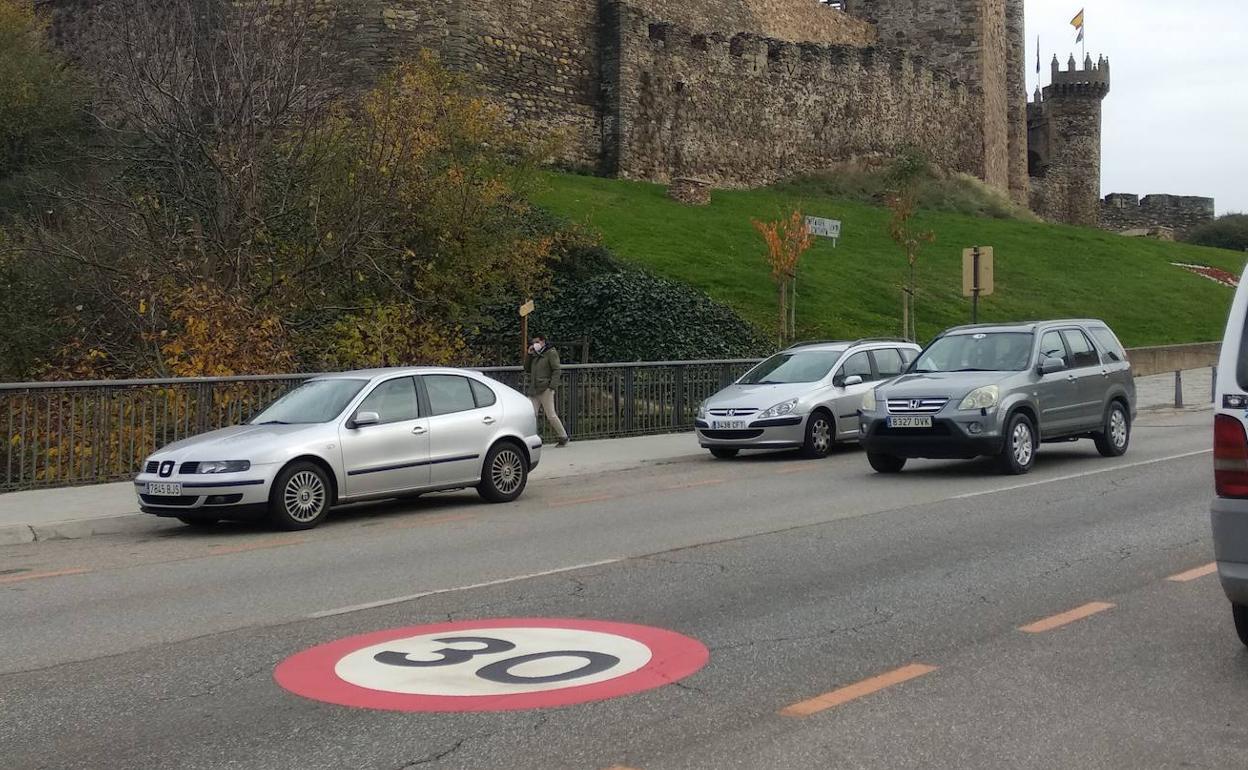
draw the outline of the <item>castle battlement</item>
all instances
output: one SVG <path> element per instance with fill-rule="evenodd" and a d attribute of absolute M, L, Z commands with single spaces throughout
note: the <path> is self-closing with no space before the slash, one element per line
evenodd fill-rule
<path fill-rule="evenodd" d="M 1134 194 L 1113 193 L 1105 196 L 1100 208 L 1100 226 L 1104 229 L 1120 232 L 1159 227 L 1171 229 L 1180 238 L 1192 229 L 1215 219 L 1215 199 L 1206 197 L 1153 194 L 1142 197 Z"/>
<path fill-rule="evenodd" d="M 922 56 L 895 47 L 879 46 L 857 46 L 786 41 L 744 31 L 731 36 L 694 31 L 677 24 L 653 18 L 643 10 L 625 3 L 617 3 L 622 23 L 628 24 L 637 33 L 644 31 L 645 39 L 656 54 L 682 58 L 686 61 L 736 68 L 744 75 L 765 78 L 775 70 L 788 77 L 821 80 L 839 80 L 845 68 L 860 68 L 864 77 L 886 71 L 894 77 L 930 86 L 932 92 L 946 92 L 959 101 L 969 99 L 970 91 L 966 85 L 947 70 L 934 66 Z"/>
<path fill-rule="evenodd" d="M 1068 61 L 1066 69 L 1062 69 L 1055 55 L 1051 63 L 1051 82 L 1039 94 L 1038 101 L 1061 95 L 1080 96 L 1103 99 L 1110 92 L 1110 64 L 1107 57 L 1101 56 L 1094 63 L 1090 55 L 1086 57 L 1082 66 L 1077 64 L 1072 54 Z"/>

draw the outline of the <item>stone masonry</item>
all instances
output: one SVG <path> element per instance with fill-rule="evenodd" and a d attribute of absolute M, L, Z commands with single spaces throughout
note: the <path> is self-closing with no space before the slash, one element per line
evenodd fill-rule
<path fill-rule="evenodd" d="M 1031 178 L 1030 202 L 1033 211 L 1048 220 L 1096 228 L 1100 220 L 1101 120 L 1103 100 L 1110 90 L 1110 64 L 1104 57 L 1094 64 L 1089 56 L 1080 68 L 1072 57 L 1063 71 L 1055 57 L 1051 66 L 1051 83 L 1028 105 L 1029 159 Z"/>
<path fill-rule="evenodd" d="M 1139 229 L 1166 228 L 1173 230 L 1176 237 L 1181 240 L 1195 227 L 1213 221 L 1215 214 L 1215 202 L 1213 198 L 1190 196 L 1178 196 L 1157 194 L 1140 197 L 1133 194 L 1108 194 L 1100 204 L 1100 228 L 1115 232 Z"/>

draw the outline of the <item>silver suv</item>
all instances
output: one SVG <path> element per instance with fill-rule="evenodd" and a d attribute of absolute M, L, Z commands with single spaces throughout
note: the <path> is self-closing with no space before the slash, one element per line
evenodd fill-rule
<path fill-rule="evenodd" d="M 701 404 L 694 424 L 700 445 L 720 459 L 735 457 L 741 449 L 801 449 L 806 456 L 816 458 L 826 456 L 836 440 L 856 440 L 858 433 L 857 411 L 864 394 L 883 380 L 897 376 L 919 355 L 920 347 L 907 341 L 891 339 L 868 339 L 853 341 L 823 341 L 799 343 L 764 360 L 731 385 Z"/>
<path fill-rule="evenodd" d="M 1061 320 L 1003 325 L 958 326 L 939 335 L 901 377 L 865 394 L 860 412 L 860 439 L 872 468 L 881 473 L 899 473 L 908 458 L 966 458 L 995 456 L 1003 473 L 1022 474 L 1033 468 L 1038 443 L 1092 438 L 1101 454 L 1110 457 L 1125 454 L 1136 409 L 1135 387 L 1125 351 L 1109 327 L 1099 320 Z"/>

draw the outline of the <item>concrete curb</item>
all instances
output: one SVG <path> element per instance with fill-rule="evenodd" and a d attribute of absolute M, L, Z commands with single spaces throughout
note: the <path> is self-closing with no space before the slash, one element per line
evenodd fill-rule
<path fill-rule="evenodd" d="M 119 534 L 152 530 L 152 525 L 170 521 L 147 514 L 131 513 L 112 516 L 84 519 L 71 520 L 32 525 L 20 524 L 0 527 L 0 545 L 11 545 L 42 541 L 65 539 L 77 539 L 96 535 Z"/>

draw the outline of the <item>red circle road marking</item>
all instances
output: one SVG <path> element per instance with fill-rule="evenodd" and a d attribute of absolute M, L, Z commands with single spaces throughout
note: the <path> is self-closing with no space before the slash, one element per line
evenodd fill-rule
<path fill-rule="evenodd" d="M 351 707 L 412 712 L 508 711 L 566 706 L 624 696 L 673 683 L 700 670 L 709 661 L 709 651 L 701 642 L 677 633 L 655 627 L 607 621 L 558 618 L 495 618 L 394 628 L 340 639 L 299 652 L 283 660 L 274 671 L 274 680 L 286 690 L 307 698 Z M 336 666 L 345 656 L 370 646 L 421 635 L 523 627 L 533 629 L 547 628 L 617 635 L 644 645 L 650 650 L 651 659 L 638 669 L 604 681 L 536 692 L 484 695 L 425 695 L 366 688 L 346 681 L 336 674 Z"/>

